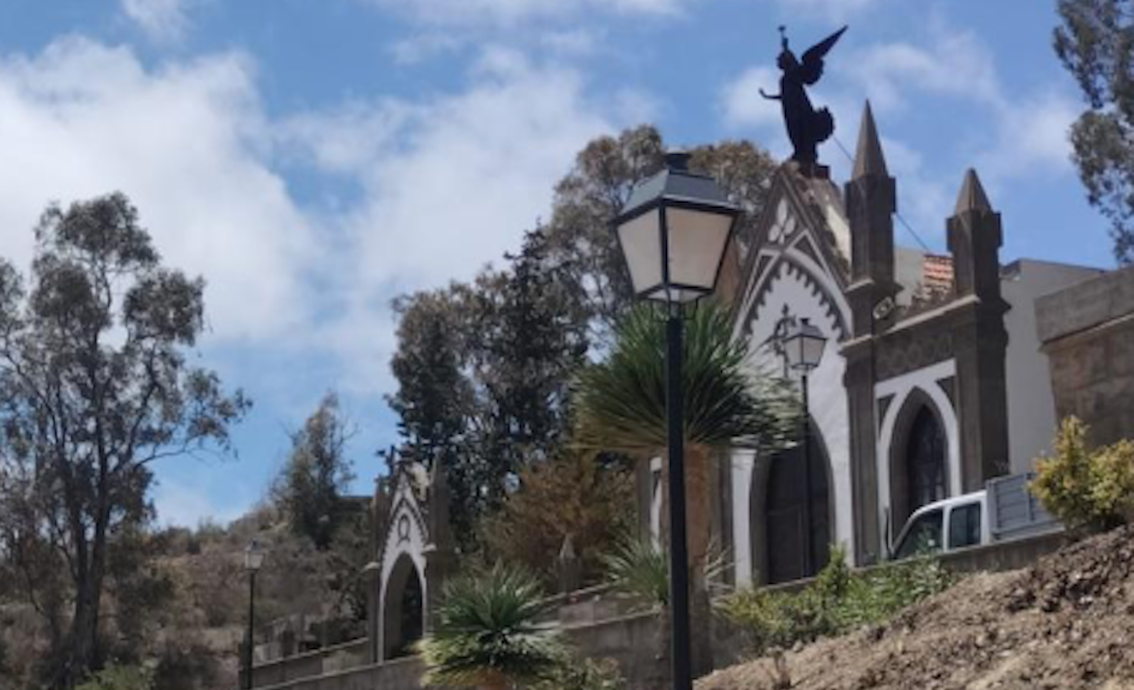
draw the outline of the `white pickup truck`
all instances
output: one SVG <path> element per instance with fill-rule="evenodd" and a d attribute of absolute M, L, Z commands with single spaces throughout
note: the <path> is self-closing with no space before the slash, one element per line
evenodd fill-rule
<path fill-rule="evenodd" d="M 1063 529 L 1062 524 L 1043 508 L 1027 489 L 1027 484 L 1034 476 L 1030 473 L 996 478 L 987 482 L 984 490 L 945 499 L 920 507 L 908 519 L 897 537 L 887 549 L 893 561 L 928 552 L 949 552 L 964 548 L 1036 535 Z"/>

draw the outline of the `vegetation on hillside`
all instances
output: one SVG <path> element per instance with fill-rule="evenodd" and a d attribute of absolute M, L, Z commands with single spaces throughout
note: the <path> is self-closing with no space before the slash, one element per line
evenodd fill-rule
<path fill-rule="evenodd" d="M 935 559 L 927 558 L 898 563 L 889 563 L 861 573 L 853 573 L 846 563 L 846 553 L 840 548 L 834 547 L 828 563 L 813 582 L 797 592 L 770 591 L 762 587 L 746 588 L 717 601 L 717 612 L 744 633 L 754 654 L 762 655 L 774 647 L 786 648 L 800 642 L 807 643 L 821 637 L 836 635 L 870 625 L 881 623 L 918 601 L 947 589 L 955 581 Z"/>
<path fill-rule="evenodd" d="M 1050 457 L 1041 457 L 1037 463 L 1037 476 L 1029 487 L 1046 509 L 1070 527 L 1091 530 L 1105 530 L 1129 521 L 1134 514 L 1134 441 L 1123 440 L 1110 445 L 1092 449 L 1087 442 L 1089 427 L 1073 416 L 1063 420 L 1054 442 L 1056 452 Z"/>

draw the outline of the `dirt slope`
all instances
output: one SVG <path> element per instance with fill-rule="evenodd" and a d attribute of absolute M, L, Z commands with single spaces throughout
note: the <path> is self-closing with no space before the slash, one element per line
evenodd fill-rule
<path fill-rule="evenodd" d="M 1134 690 L 1134 528 L 1127 527 L 1074 544 L 1041 560 L 1036 566 L 1018 571 L 970 576 L 947 591 L 903 612 L 888 624 L 820 642 L 785 654 L 778 675 L 772 659 L 760 659 L 717 672 L 699 681 L 697 690 L 778 690 L 785 688 L 812 690 L 905 689 L 927 690 L 969 688 L 975 690 L 1012 689 L 1096 688 Z"/>

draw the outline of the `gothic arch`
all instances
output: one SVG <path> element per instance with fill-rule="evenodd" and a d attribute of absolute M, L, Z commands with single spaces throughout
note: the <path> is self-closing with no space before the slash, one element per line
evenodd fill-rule
<path fill-rule="evenodd" d="M 949 460 L 950 456 L 949 441 L 941 411 L 931 397 L 921 387 L 914 387 L 905 398 L 895 419 L 890 447 L 889 468 L 890 499 L 892 530 L 897 531 L 910 515 L 921 506 L 948 496 L 950 483 Z"/>
<path fill-rule="evenodd" d="M 412 645 L 422 637 L 425 625 L 424 579 L 415 562 L 408 553 L 402 553 L 395 562 L 384 588 L 382 622 L 382 658 L 388 660 L 413 653 Z"/>
<path fill-rule="evenodd" d="M 830 457 L 821 431 L 814 421 L 810 419 L 811 501 L 807 502 L 806 477 L 802 463 L 802 447 L 789 448 L 772 455 L 761 455 L 756 458 L 750 490 L 749 515 L 753 583 L 758 584 L 771 584 L 799 579 L 815 574 L 827 562 L 831 543 L 836 539 L 834 484 Z M 804 544 L 810 542 L 812 566 L 810 573 L 804 566 Z M 811 515 L 810 535 L 804 539 L 807 512 Z"/>

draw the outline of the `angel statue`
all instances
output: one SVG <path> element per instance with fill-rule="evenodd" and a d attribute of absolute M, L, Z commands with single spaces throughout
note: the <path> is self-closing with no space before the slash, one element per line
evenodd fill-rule
<path fill-rule="evenodd" d="M 780 93 L 776 95 L 766 94 L 762 88 L 759 93 L 767 99 L 780 101 L 788 134 L 794 148 L 792 159 L 808 170 L 817 163 L 817 145 L 830 137 L 834 130 L 834 119 L 827 108 L 814 109 L 804 87 L 817 84 L 823 73 L 824 57 L 847 29 L 846 25 L 802 54 L 802 60 L 798 60 L 788 46 L 785 26 L 780 26 L 782 48 L 777 63 L 783 74 L 780 81 Z"/>

